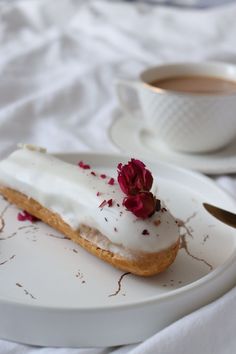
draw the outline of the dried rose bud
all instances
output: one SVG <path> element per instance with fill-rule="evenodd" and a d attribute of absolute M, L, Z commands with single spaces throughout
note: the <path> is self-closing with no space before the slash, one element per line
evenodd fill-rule
<path fill-rule="evenodd" d="M 141 192 L 133 196 L 128 196 L 123 200 L 123 204 L 126 208 L 129 211 L 139 218 L 145 219 L 151 216 L 155 213 L 157 204 L 157 200 L 154 195 L 150 192 Z"/>
<path fill-rule="evenodd" d="M 126 165 L 118 164 L 118 182 L 123 192 L 127 195 L 134 195 L 140 192 L 145 191 L 150 191 L 153 182 L 153 178 L 150 171 L 145 168 L 145 164 L 139 160 L 135 159 L 131 159 Z"/>

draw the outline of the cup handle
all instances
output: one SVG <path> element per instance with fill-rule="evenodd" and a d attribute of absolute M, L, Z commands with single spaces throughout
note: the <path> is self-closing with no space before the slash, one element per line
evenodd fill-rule
<path fill-rule="evenodd" d="M 115 82 L 115 86 L 118 99 L 123 111 L 132 116 L 136 113 L 140 111 L 140 106 L 138 92 L 137 92 L 140 87 L 141 87 L 141 83 L 137 80 L 133 80 L 117 79 Z"/>

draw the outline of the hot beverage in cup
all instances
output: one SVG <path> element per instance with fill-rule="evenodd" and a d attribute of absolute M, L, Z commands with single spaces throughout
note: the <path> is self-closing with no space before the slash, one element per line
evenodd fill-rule
<path fill-rule="evenodd" d="M 178 92 L 183 92 L 199 94 L 213 94 L 236 93 L 236 81 L 222 79 L 222 78 L 203 76 L 180 76 L 178 77 L 171 77 L 153 81 L 149 84 L 152 86 L 166 90 Z"/>

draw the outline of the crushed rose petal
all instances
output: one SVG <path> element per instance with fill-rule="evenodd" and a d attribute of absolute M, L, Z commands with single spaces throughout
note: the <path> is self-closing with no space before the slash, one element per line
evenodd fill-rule
<path fill-rule="evenodd" d="M 103 208 L 105 205 L 109 205 L 107 206 L 110 207 L 113 205 L 113 200 L 111 199 L 107 200 L 103 200 L 103 201 L 99 206 L 99 208 Z"/>
<path fill-rule="evenodd" d="M 101 174 L 100 176 L 103 180 L 104 179 L 107 177 L 105 174 Z"/>
<path fill-rule="evenodd" d="M 34 222 L 36 222 L 40 220 L 36 217 L 32 215 L 26 211 L 22 211 L 24 212 L 19 212 L 17 216 L 18 221 L 29 221 L 33 223 Z"/>
<path fill-rule="evenodd" d="M 110 199 L 106 202 L 108 203 L 108 207 L 111 207 L 113 205 L 113 201 L 114 200 Z"/>
<path fill-rule="evenodd" d="M 82 162 L 81 160 L 78 164 L 79 167 L 83 169 L 90 169 L 91 168 L 89 164 L 84 164 L 83 160 Z"/>
<path fill-rule="evenodd" d="M 106 199 L 105 201 L 104 199 L 103 201 L 99 206 L 99 208 L 103 208 L 107 203 Z"/>
<path fill-rule="evenodd" d="M 114 178 L 110 178 L 110 180 L 108 182 L 109 185 L 114 185 L 115 181 Z"/>
<path fill-rule="evenodd" d="M 98 192 L 97 191 L 96 196 L 100 196 L 100 192 Z"/>
<path fill-rule="evenodd" d="M 96 173 L 93 171 L 91 171 L 90 174 L 94 176 L 96 176 Z"/>
<path fill-rule="evenodd" d="M 160 211 L 161 209 L 161 201 L 158 199 L 156 199 L 156 211 Z M 167 210 L 166 209 L 166 211 L 167 211 Z"/>

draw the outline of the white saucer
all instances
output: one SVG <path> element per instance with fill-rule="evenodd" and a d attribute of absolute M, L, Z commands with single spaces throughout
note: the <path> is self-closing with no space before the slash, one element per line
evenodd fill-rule
<path fill-rule="evenodd" d="M 142 129 L 141 118 L 140 116 L 131 117 L 124 113 L 112 123 L 110 130 L 110 135 L 112 140 L 121 150 L 137 157 L 140 156 L 148 158 L 150 160 L 161 160 L 187 168 L 197 170 L 204 173 L 211 174 L 217 174 L 236 173 L 236 140 L 228 146 L 223 149 L 209 153 L 201 154 L 190 154 L 178 152 L 169 149 L 163 144 L 159 143 L 157 139 Z"/>
<path fill-rule="evenodd" d="M 55 230 L 43 223 L 18 222 L 17 217 L 18 209 L 0 197 L 0 213 L 5 223 L 0 235 L 0 338 L 36 345 L 72 347 L 81 346 L 111 346 L 132 343 L 144 340 L 171 323 L 194 310 L 214 300 L 235 285 L 236 259 L 236 241 L 234 229 L 213 218 L 202 206 L 202 202 L 206 201 L 234 211 L 236 207 L 233 199 L 208 178 L 194 172 L 185 170 L 160 162 L 146 163 L 156 179 L 159 195 L 176 218 L 185 221 L 186 227 L 181 227 L 181 248 L 173 265 L 160 275 L 148 278 L 137 277 L 118 270 L 93 256 Z M 82 160 L 90 164 L 95 169 L 117 177 L 116 167 L 119 162 L 127 162 L 127 157 L 116 155 L 106 155 L 73 153 L 59 156 L 72 164 Z"/>

